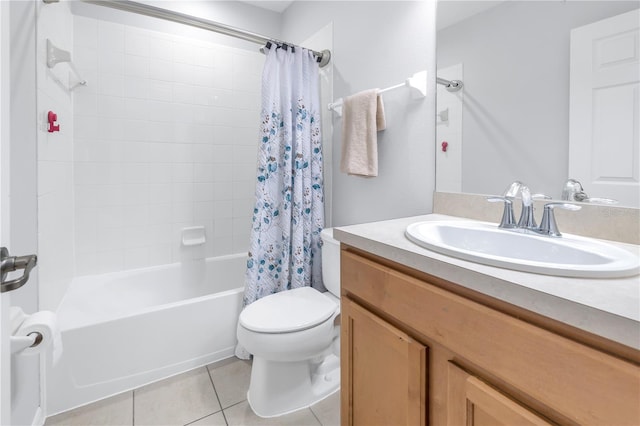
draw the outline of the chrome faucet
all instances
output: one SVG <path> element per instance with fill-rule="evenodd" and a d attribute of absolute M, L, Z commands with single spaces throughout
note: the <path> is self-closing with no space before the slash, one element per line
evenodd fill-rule
<path fill-rule="evenodd" d="M 569 178 L 565 183 L 562 193 L 561 198 L 562 200 L 582 202 L 589 198 L 585 192 L 580 182 L 574 179 Z"/>
<path fill-rule="evenodd" d="M 535 230 L 537 227 L 534 214 L 534 210 L 532 197 L 529 188 L 525 185 L 521 185 L 520 190 L 522 202 L 522 208 L 520 217 L 518 222 L 517 227 L 522 229 Z"/>
<path fill-rule="evenodd" d="M 554 202 L 545 204 L 543 214 L 542 221 L 540 227 L 536 224 L 534 212 L 533 199 L 538 198 L 548 199 L 551 198 L 541 194 L 531 195 L 530 189 L 520 181 L 514 181 L 504 192 L 502 197 L 488 197 L 486 201 L 493 202 L 504 202 L 504 209 L 502 219 L 498 227 L 508 229 L 516 229 L 534 232 L 538 234 L 554 237 L 561 237 L 554 215 L 554 208 L 560 208 L 570 210 L 578 210 L 582 207 L 570 203 Z M 521 194 L 522 204 L 522 209 L 520 217 L 516 224 L 513 209 L 513 201 L 519 192 Z"/>
<path fill-rule="evenodd" d="M 553 202 L 551 203 L 547 203 L 544 207 L 543 215 L 540 227 L 535 230 L 534 231 L 542 235 L 553 237 L 559 237 L 562 235 L 559 230 L 555 219 L 554 210 L 556 208 L 560 208 L 573 211 L 581 210 L 580 206 L 574 204 L 558 202 Z"/>
<path fill-rule="evenodd" d="M 499 227 L 510 229 L 518 228 L 523 229 L 532 229 L 537 228 L 534 215 L 532 197 L 529 188 L 520 181 L 514 181 L 504 192 L 502 197 L 490 197 L 486 200 L 490 202 L 505 202 L 505 207 L 502 219 Z M 521 194 L 522 204 L 522 209 L 520 217 L 516 224 L 515 219 L 513 212 L 513 201 L 519 192 Z"/>
<path fill-rule="evenodd" d="M 616 204 L 619 202 L 615 199 L 603 198 L 589 197 L 578 180 L 569 178 L 564 184 L 561 196 L 561 200 L 580 202 L 587 202 L 597 204 Z"/>

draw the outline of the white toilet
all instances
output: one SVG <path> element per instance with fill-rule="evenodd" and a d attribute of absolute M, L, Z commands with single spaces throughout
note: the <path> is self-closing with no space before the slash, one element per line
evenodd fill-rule
<path fill-rule="evenodd" d="M 254 356 L 249 390 L 247 397 L 252 410 L 260 417 L 274 417 L 307 407 L 323 399 L 339 389 L 340 377 L 339 361 L 340 265 L 340 253 L 339 242 L 333 239 L 333 229 L 322 230 L 322 262 L 323 282 L 329 292 L 322 293 L 310 287 L 299 288 L 267 296 L 247 306 L 240 314 L 237 331 L 237 337 L 240 344 Z"/>

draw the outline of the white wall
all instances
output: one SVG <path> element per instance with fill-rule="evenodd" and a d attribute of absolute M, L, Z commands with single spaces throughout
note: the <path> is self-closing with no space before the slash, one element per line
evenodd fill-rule
<path fill-rule="evenodd" d="M 638 1 L 510 1 L 442 30 L 438 31 L 438 68 L 462 63 L 464 68 L 464 82 L 462 192 L 499 195 L 513 180 L 520 180 L 528 184 L 534 192 L 547 194 L 559 198 L 563 183 L 568 178 L 569 97 L 569 45 L 571 29 L 638 7 Z"/>
<path fill-rule="evenodd" d="M 283 39 L 298 42 L 329 23 L 333 23 L 333 54 L 334 99 L 350 95 L 369 88 L 384 88 L 401 83 L 415 72 L 427 69 L 430 77 L 427 97 L 417 101 L 412 100 L 408 90 L 401 89 L 383 94 L 388 128 L 378 134 L 379 158 L 379 176 L 374 178 L 346 176 L 339 171 L 341 144 L 341 118 L 333 116 L 333 226 L 429 213 L 432 206 L 432 195 L 435 185 L 435 160 L 433 144 L 434 136 L 435 92 L 435 1 L 405 1 L 337 2 L 303 1 L 293 3 L 283 15 Z M 324 109 L 323 114 L 332 114 Z"/>

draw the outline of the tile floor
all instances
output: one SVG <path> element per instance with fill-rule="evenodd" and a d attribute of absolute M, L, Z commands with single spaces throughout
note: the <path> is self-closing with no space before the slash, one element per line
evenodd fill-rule
<path fill-rule="evenodd" d="M 339 391 L 308 409 L 300 410 L 289 415 L 268 419 L 258 418 L 251 410 L 246 400 L 251 368 L 251 363 L 235 358 L 226 360 L 204 367 L 103 400 L 71 411 L 47 418 L 44 426 L 87 426 L 91 425 L 128 426 L 153 425 L 200 426 L 275 425 L 316 426 L 336 426 L 340 425 L 339 404 Z"/>

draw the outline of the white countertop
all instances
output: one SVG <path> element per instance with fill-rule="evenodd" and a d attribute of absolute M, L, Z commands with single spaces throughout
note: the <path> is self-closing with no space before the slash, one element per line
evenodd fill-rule
<path fill-rule="evenodd" d="M 405 229 L 411 223 L 434 220 L 468 220 L 461 218 L 436 214 L 426 215 L 334 228 L 334 237 L 343 243 L 465 287 L 622 344 L 640 350 L 640 276 L 612 279 L 559 277 L 522 272 L 479 264 L 440 254 L 418 246 L 405 238 Z M 638 254 L 640 246 L 606 241 L 612 244 Z"/>

